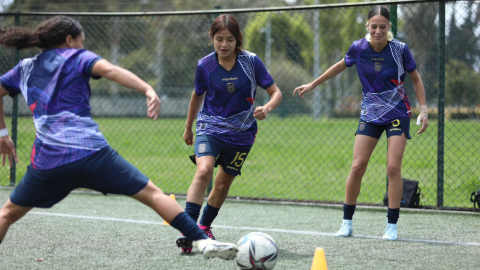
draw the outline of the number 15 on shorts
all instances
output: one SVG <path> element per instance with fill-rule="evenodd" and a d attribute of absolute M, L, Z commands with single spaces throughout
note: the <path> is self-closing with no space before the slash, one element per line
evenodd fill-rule
<path fill-rule="evenodd" d="M 233 161 L 229 163 L 235 165 L 237 167 L 243 166 L 242 165 L 244 161 L 244 157 L 248 154 L 246 153 L 237 152 L 235 157 Z"/>

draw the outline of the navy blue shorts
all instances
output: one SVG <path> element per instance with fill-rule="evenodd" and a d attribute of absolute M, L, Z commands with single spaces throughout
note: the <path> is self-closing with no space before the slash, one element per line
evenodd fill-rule
<path fill-rule="evenodd" d="M 11 202 L 19 206 L 30 207 L 49 208 L 62 200 L 73 190 L 79 188 L 86 188 L 99 191 L 106 195 L 108 193 L 113 194 L 134 195 L 143 189 L 147 184 L 149 179 L 136 168 L 123 158 L 114 150 L 109 146 L 93 154 L 77 161 L 56 168 L 45 170 L 37 170 L 28 165 L 26 174 L 11 194 L 10 198 Z"/>
<path fill-rule="evenodd" d="M 195 143 L 195 154 L 197 157 L 208 156 L 212 156 L 216 158 L 215 167 L 218 165 L 221 165 L 224 171 L 229 174 L 235 176 L 239 175 L 242 167 L 252 147 L 253 146 L 243 146 L 233 145 L 225 142 L 213 136 L 207 135 L 201 135 L 197 137 Z"/>
<path fill-rule="evenodd" d="M 384 125 L 379 125 L 373 124 L 360 120 L 357 130 L 356 135 L 364 135 L 379 139 L 385 130 L 387 138 L 394 136 L 401 136 L 404 134 L 407 139 L 412 139 L 409 132 L 410 126 L 410 118 L 404 118 L 400 119 L 393 120 L 390 124 Z"/>

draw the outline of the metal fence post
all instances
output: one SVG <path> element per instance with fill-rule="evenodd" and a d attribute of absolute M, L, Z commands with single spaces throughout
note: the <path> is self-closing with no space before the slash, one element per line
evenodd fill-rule
<path fill-rule="evenodd" d="M 11 137 L 15 145 L 17 145 L 18 125 L 18 95 L 13 98 L 12 116 L 12 120 Z M 14 159 L 12 157 L 12 166 L 10 169 L 10 186 L 15 186 L 16 184 L 16 163 Z M 15 53 L 14 59 L 14 63 L 18 63 L 20 60 L 19 52 L 18 49 Z M 20 15 L 15 15 L 15 26 L 19 26 L 20 24 Z M 17 11 L 18 14 L 21 11 Z"/>
<path fill-rule="evenodd" d="M 318 78 L 321 74 L 320 57 L 320 48 L 321 50 L 320 43 L 320 10 L 316 9 L 314 12 L 314 58 L 313 75 L 314 79 Z M 313 119 L 318 120 L 320 119 L 321 111 L 321 100 L 322 94 L 320 91 L 319 87 L 313 92 L 313 102 L 312 109 Z M 319 4 L 319 0 L 315 0 L 314 4 L 317 5 Z"/>
<path fill-rule="evenodd" d="M 438 105 L 438 132 L 437 149 L 438 147 L 437 156 L 437 207 L 442 207 L 444 202 L 444 140 L 445 132 L 444 134 L 445 122 L 445 44 L 446 40 L 445 33 L 445 0 L 440 0 L 439 4 L 439 61 L 438 78 L 439 82 Z"/>

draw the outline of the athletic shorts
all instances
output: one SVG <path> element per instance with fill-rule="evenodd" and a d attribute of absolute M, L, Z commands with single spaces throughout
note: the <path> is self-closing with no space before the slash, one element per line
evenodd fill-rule
<path fill-rule="evenodd" d="M 207 135 L 201 135 L 197 137 L 195 143 L 195 154 L 197 157 L 208 156 L 212 156 L 216 158 L 215 167 L 218 165 L 221 165 L 224 171 L 229 174 L 236 176 L 240 174 L 241 169 L 253 145 L 247 146 L 239 146 L 227 143 L 213 136 Z"/>
<path fill-rule="evenodd" d="M 62 200 L 73 190 L 79 188 L 86 188 L 99 191 L 106 195 L 109 193 L 113 194 L 134 195 L 143 189 L 147 184 L 149 179 L 136 168 L 123 158 L 114 150 L 109 146 L 95 153 L 77 161 L 56 168 L 45 170 L 38 170 L 29 165 L 25 175 L 11 194 L 10 198 L 11 202 L 19 206 L 30 207 L 49 208 Z"/>
<path fill-rule="evenodd" d="M 360 120 L 357 130 L 356 135 L 364 135 L 378 139 L 379 139 L 385 130 L 387 138 L 394 136 L 401 136 L 404 134 L 407 139 L 412 139 L 409 132 L 410 126 L 410 118 L 404 118 L 402 119 L 397 119 L 390 122 L 392 123 L 385 125 L 379 125 L 373 124 Z"/>

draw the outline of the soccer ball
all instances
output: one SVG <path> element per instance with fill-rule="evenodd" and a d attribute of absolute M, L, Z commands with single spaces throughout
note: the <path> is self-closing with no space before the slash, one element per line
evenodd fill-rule
<path fill-rule="evenodd" d="M 269 270 L 273 269 L 276 264 L 278 256 L 278 248 L 273 238 L 265 233 L 259 232 L 252 232 L 242 237 L 237 244 L 239 252 L 237 253 L 236 260 L 237 264 L 240 269 L 261 270 Z"/>

